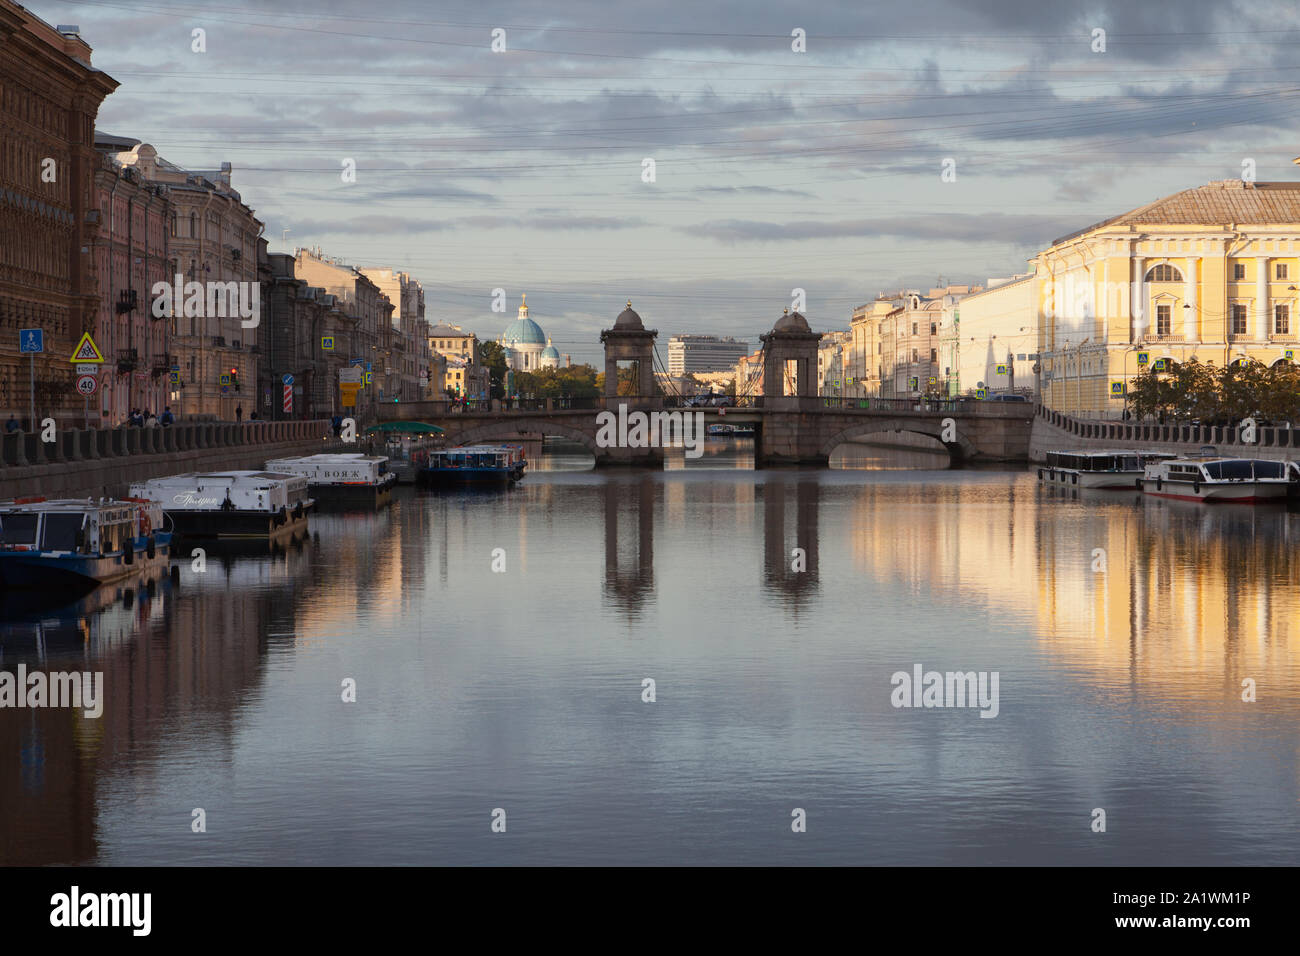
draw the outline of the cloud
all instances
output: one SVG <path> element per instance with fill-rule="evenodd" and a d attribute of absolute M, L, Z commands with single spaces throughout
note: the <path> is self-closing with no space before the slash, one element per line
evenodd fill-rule
<path fill-rule="evenodd" d="M 713 239 L 727 243 L 750 242 L 784 242 L 848 238 L 877 239 L 890 237 L 936 241 L 972 242 L 995 242 L 1046 246 L 1053 235 L 1059 235 L 1062 222 L 1069 222 L 1058 215 L 1020 215 L 998 214 L 983 215 L 952 213 L 854 219 L 800 220 L 782 223 L 747 220 L 718 220 L 682 227 L 680 231 L 693 236 Z"/>

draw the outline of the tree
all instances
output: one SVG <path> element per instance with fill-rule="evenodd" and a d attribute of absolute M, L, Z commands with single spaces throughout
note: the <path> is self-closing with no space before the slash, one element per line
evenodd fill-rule
<path fill-rule="evenodd" d="M 504 398 L 505 390 L 504 384 L 508 367 L 505 357 L 504 348 L 501 344 L 493 341 L 485 341 L 478 344 L 481 362 L 490 372 L 490 398 Z"/>

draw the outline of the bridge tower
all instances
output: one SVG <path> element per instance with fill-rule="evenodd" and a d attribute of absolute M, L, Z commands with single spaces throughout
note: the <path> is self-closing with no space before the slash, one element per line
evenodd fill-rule
<path fill-rule="evenodd" d="M 607 407 L 618 397 L 618 361 L 635 361 L 637 369 L 637 391 L 635 397 L 623 397 L 627 404 L 642 407 L 662 404 L 656 395 L 654 371 L 654 342 L 658 330 L 646 330 L 641 318 L 632 308 L 629 300 L 626 308 L 617 318 L 612 328 L 601 332 L 600 338 L 605 348 L 605 395 Z"/>
<path fill-rule="evenodd" d="M 768 334 L 760 336 L 764 349 L 763 408 L 797 410 L 808 406 L 806 399 L 815 399 L 817 394 L 817 357 L 821 334 L 811 330 L 806 319 L 798 312 L 792 313 L 787 309 Z M 789 371 L 793 371 L 795 389 L 790 390 Z"/>

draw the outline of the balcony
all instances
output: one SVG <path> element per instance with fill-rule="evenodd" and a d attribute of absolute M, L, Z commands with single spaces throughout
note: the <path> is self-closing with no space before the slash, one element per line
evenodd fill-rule
<path fill-rule="evenodd" d="M 138 293 L 133 289 L 120 291 L 116 305 L 115 310 L 117 314 L 123 314 L 135 311 L 138 307 Z"/>
<path fill-rule="evenodd" d="M 120 373 L 129 373 L 133 371 L 138 367 L 139 363 L 138 351 L 133 348 L 128 349 L 118 349 L 116 355 L 116 370 Z"/>
<path fill-rule="evenodd" d="M 1295 332 L 1270 332 L 1268 338 L 1269 342 L 1286 343 L 1295 343 L 1300 340 L 1300 336 Z"/>
<path fill-rule="evenodd" d="M 224 336 L 211 336 L 211 345 L 214 347 L 226 347 L 226 342 Z"/>

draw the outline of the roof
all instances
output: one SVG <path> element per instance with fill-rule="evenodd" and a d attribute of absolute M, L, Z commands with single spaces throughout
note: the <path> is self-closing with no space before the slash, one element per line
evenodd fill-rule
<path fill-rule="evenodd" d="M 546 338 L 541 328 L 532 319 L 521 317 L 514 320 L 502 334 L 501 341 L 510 346 L 525 345 L 545 345 Z"/>
<path fill-rule="evenodd" d="M 615 330 L 638 331 L 645 329 L 642 320 L 638 313 L 632 309 L 630 300 L 628 300 L 626 308 L 617 317 L 613 327 Z"/>
<path fill-rule="evenodd" d="M 367 433 L 380 432 L 389 433 L 442 434 L 445 430 L 432 424 L 415 421 L 406 420 L 387 422 L 375 425 L 367 429 Z"/>
<path fill-rule="evenodd" d="M 1300 223 L 1300 182 L 1262 182 L 1248 183 L 1238 179 L 1211 182 L 1173 194 L 1053 240 L 1053 246 L 1100 228 L 1125 225 L 1266 224 L 1285 224 Z"/>

